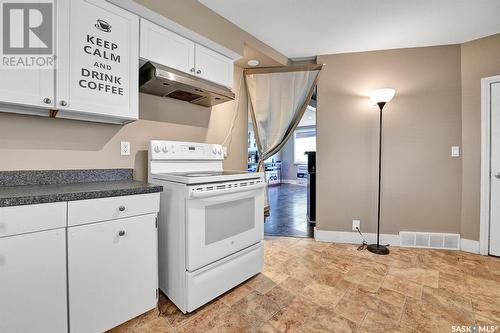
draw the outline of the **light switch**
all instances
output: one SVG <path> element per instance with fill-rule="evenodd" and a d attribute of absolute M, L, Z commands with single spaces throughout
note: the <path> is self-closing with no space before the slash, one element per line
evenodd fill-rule
<path fill-rule="evenodd" d="M 460 147 L 458 146 L 452 146 L 451 149 L 451 157 L 460 157 Z"/>

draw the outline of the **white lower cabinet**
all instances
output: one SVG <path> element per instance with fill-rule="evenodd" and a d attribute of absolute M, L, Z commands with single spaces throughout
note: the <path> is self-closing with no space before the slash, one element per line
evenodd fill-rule
<path fill-rule="evenodd" d="M 71 333 L 101 332 L 112 328 L 157 306 L 157 243 L 156 214 L 148 214 L 114 220 L 71 227 L 68 228 L 68 273 L 69 325 Z"/>
<path fill-rule="evenodd" d="M 48 231 L 43 231 L 0 238 L 0 332 L 31 332 L 50 333 L 67 332 L 66 253 L 66 230 L 62 228 Z"/>

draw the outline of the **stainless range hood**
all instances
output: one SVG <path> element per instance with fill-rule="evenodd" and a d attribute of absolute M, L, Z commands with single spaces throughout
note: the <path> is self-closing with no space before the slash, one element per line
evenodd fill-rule
<path fill-rule="evenodd" d="M 229 89 L 225 87 L 205 80 L 153 62 L 147 62 L 139 69 L 139 91 L 144 93 L 177 99 L 206 107 L 208 107 L 230 101 L 235 99 L 235 94 Z"/>

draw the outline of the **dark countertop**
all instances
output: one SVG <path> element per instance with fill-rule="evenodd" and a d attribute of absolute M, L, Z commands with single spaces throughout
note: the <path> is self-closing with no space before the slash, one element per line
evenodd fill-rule
<path fill-rule="evenodd" d="M 133 169 L 79 169 L 75 170 L 34 170 L 0 171 L 0 207 L 68 201 L 151 193 L 160 192 L 164 189 L 161 186 L 133 180 Z"/>
<path fill-rule="evenodd" d="M 106 181 L 66 184 L 31 185 L 13 186 L 0 186 L 0 207 L 46 203 L 55 202 L 80 200 L 129 195 L 142 194 L 160 192 L 163 190 L 162 186 L 139 181 L 129 180 L 121 180 L 119 181 Z"/>

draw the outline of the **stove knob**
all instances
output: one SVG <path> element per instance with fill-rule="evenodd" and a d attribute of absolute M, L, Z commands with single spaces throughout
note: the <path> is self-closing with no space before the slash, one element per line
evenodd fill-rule
<path fill-rule="evenodd" d="M 159 153 L 160 151 L 160 147 L 158 146 L 156 146 L 153 148 L 154 152 Z"/>
<path fill-rule="evenodd" d="M 222 155 L 223 151 L 222 148 L 218 148 L 218 154 L 221 155 Z"/>
<path fill-rule="evenodd" d="M 217 148 L 214 146 L 212 150 L 213 154 L 216 155 L 217 153 Z"/>
<path fill-rule="evenodd" d="M 163 145 L 162 150 L 164 153 L 168 153 L 168 149 L 165 145 L 164 147 Z"/>

